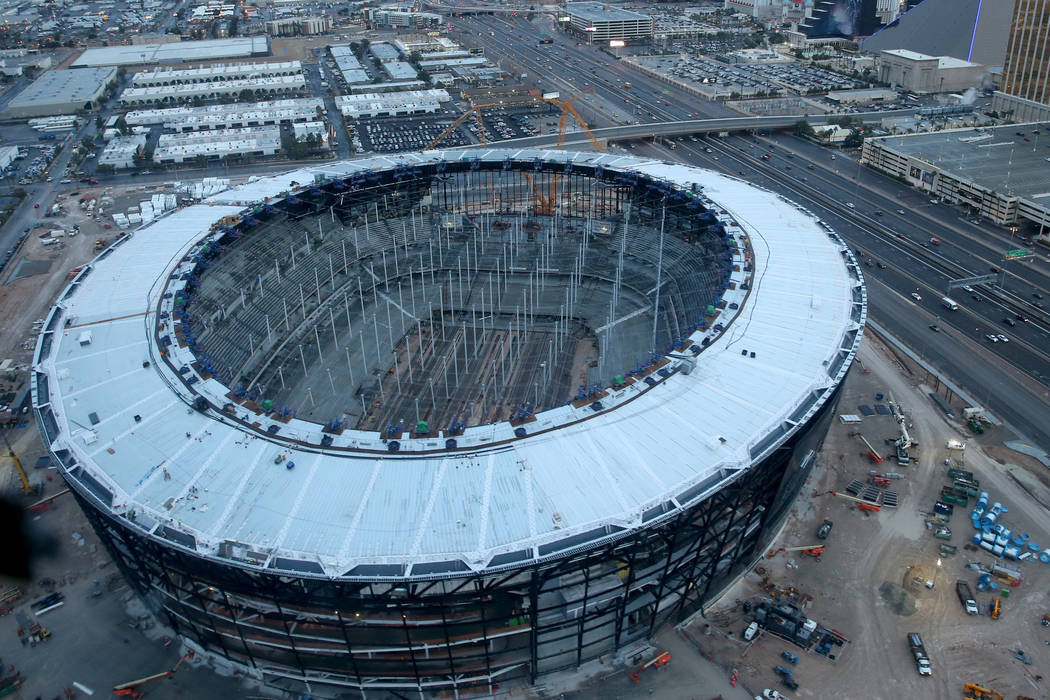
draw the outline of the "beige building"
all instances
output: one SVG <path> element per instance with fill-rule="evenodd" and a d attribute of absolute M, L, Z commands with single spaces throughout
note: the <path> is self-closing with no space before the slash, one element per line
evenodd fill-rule
<path fill-rule="evenodd" d="M 982 80 L 987 72 L 985 66 L 967 61 L 946 56 L 932 56 L 905 49 L 893 49 L 880 52 L 878 66 L 879 80 L 893 87 L 899 87 L 914 93 L 937 93 L 962 91 L 972 87 L 980 87 Z"/>

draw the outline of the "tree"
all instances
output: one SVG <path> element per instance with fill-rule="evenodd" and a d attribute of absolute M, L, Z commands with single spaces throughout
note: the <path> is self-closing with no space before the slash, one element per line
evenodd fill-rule
<path fill-rule="evenodd" d="M 794 126 L 794 135 L 800 137 L 812 137 L 815 133 L 812 127 L 807 120 L 801 119 L 796 122 Z"/>
<path fill-rule="evenodd" d="M 864 139 L 863 134 L 859 131 L 854 130 L 843 140 L 843 146 L 847 148 L 858 148 L 862 146 Z"/>

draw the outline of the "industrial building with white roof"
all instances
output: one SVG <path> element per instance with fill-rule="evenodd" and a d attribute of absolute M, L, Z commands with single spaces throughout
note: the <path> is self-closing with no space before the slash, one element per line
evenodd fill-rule
<path fill-rule="evenodd" d="M 570 668 L 650 636 L 659 625 L 691 615 L 753 564 L 780 526 L 813 463 L 863 332 L 867 302 L 861 272 L 849 249 L 826 224 L 778 195 L 725 175 L 685 165 L 613 154 L 485 148 L 388 156 L 326 164 L 257 180 L 160 217 L 116 242 L 81 271 L 47 316 L 34 359 L 33 404 L 43 438 L 85 512 L 133 586 L 191 646 L 271 684 L 301 692 L 493 692 L 496 685 Z"/>

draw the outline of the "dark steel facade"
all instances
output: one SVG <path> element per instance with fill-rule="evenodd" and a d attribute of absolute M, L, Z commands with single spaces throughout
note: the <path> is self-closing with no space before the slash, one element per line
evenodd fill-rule
<path fill-rule="evenodd" d="M 249 567 L 201 555 L 140 529 L 134 522 L 112 514 L 74 478 L 69 480 L 82 508 L 129 582 L 151 607 L 188 640 L 273 685 L 316 694 L 416 689 L 423 691 L 485 690 L 509 681 L 533 682 L 542 674 L 572 668 L 649 635 L 661 624 L 680 621 L 701 609 L 755 562 L 783 521 L 820 448 L 837 403 L 841 382 L 817 413 L 773 453 L 684 511 L 648 512 L 649 525 L 600 543 L 583 543 L 577 550 L 539 563 L 430 579 L 336 580 Z"/>

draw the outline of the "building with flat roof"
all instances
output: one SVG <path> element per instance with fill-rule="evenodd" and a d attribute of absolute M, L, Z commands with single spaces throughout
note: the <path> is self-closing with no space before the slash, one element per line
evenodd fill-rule
<path fill-rule="evenodd" d="M 300 98 L 294 99 L 246 103 L 220 104 L 197 107 L 179 107 L 130 111 L 124 117 L 129 125 L 163 124 L 164 128 L 178 132 L 211 129 L 298 123 L 317 119 L 318 108 L 323 110 L 323 100 L 319 98 Z"/>
<path fill-rule="evenodd" d="M 880 52 L 878 64 L 879 80 L 893 87 L 899 87 L 914 93 L 937 93 L 962 91 L 972 87 L 979 88 L 987 71 L 985 66 L 949 56 L 932 56 L 905 49 L 892 49 Z"/>
<path fill-rule="evenodd" d="M 98 164 L 112 167 L 118 169 L 123 169 L 135 167 L 134 159 L 146 145 L 147 139 L 145 135 L 116 136 L 110 140 L 98 158 Z"/>
<path fill-rule="evenodd" d="M 993 109 L 1002 112 L 1009 112 L 1014 120 L 1041 120 L 1050 119 L 1050 0 L 1015 0 L 1015 4 L 1004 67 L 1001 89 L 993 98 Z"/>
<path fill-rule="evenodd" d="M 450 100 L 448 92 L 441 89 L 429 89 L 387 93 L 370 93 L 338 96 L 335 103 L 344 116 L 352 119 L 363 117 L 400 116 L 437 112 L 441 108 L 441 104 Z"/>
<path fill-rule="evenodd" d="M 439 25 L 442 21 L 442 16 L 436 13 L 420 12 L 398 7 L 379 7 L 377 8 L 364 8 L 363 13 L 366 20 L 372 27 L 415 28 L 419 29 Z"/>
<path fill-rule="evenodd" d="M 863 148 L 863 156 L 870 166 L 905 180 L 916 188 L 950 202 L 966 204 L 981 215 L 1003 226 L 1027 221 L 1039 228 L 1041 236 L 1046 227 L 1050 227 L 1050 166 L 1047 162 L 1046 136 L 1050 133 L 1050 123 L 1042 122 L 976 129 L 972 128 L 866 139 Z"/>
<path fill-rule="evenodd" d="M 351 94 L 378 93 L 388 93 L 418 90 L 422 90 L 426 88 L 426 83 L 419 80 L 406 80 L 404 81 L 391 81 L 376 83 L 369 81 L 365 83 L 349 85 L 347 90 Z"/>
<path fill-rule="evenodd" d="M 569 3 L 565 6 L 571 29 L 574 33 L 586 38 L 587 44 L 606 43 L 613 40 L 649 39 L 653 33 L 653 23 L 650 16 L 616 7 L 605 3 L 588 1 Z"/>
<path fill-rule="evenodd" d="M 163 86 L 129 87 L 121 94 L 120 100 L 123 105 L 165 104 L 197 99 L 207 100 L 240 95 L 246 91 L 252 93 L 252 97 L 268 97 L 287 96 L 297 93 L 306 86 L 305 78 L 300 72 L 290 75 L 278 75 L 209 82 L 180 84 Z"/>
<path fill-rule="evenodd" d="M 116 68 L 110 67 L 52 70 L 43 74 L 12 99 L 8 105 L 8 113 L 13 118 L 24 118 L 74 113 L 84 109 L 93 109 L 97 100 L 103 95 L 108 84 L 116 78 Z"/>
<path fill-rule="evenodd" d="M 411 64 L 405 61 L 395 60 L 381 62 L 382 69 L 392 81 L 405 80 L 411 80 L 416 78 L 418 74 L 417 69 Z"/>
<path fill-rule="evenodd" d="M 293 17 L 271 20 L 265 23 L 266 33 L 272 36 L 307 36 L 327 33 L 333 29 L 333 21 L 330 16 L 324 15 L 317 17 Z"/>
<path fill-rule="evenodd" d="M 267 76 L 292 75 L 303 72 L 300 61 L 284 61 L 282 62 L 248 62 L 224 64 L 215 64 L 189 68 L 157 67 L 150 70 L 136 72 L 132 77 L 132 87 L 161 86 L 222 81 Z"/>
<path fill-rule="evenodd" d="M 248 56 L 264 56 L 269 54 L 269 41 L 265 35 L 239 38 L 132 45 L 89 48 L 71 65 L 75 67 L 82 67 L 114 65 L 143 65 L 169 63 L 177 63 Z"/>
<path fill-rule="evenodd" d="M 217 158 L 234 155 L 258 155 L 263 156 L 275 154 L 281 147 L 280 126 L 260 126 L 161 135 L 154 153 L 154 161 L 158 163 L 180 163 L 200 157 Z"/>

